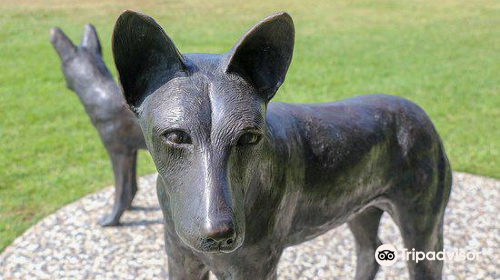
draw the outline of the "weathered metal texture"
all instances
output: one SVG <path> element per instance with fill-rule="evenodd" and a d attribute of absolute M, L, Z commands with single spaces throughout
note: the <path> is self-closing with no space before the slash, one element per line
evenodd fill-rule
<path fill-rule="evenodd" d="M 125 98 L 139 120 L 149 150 L 159 173 L 157 190 L 165 221 L 165 238 L 171 279 L 207 279 L 209 269 L 220 279 L 275 279 L 277 264 L 284 248 L 313 238 L 347 221 L 355 237 L 358 257 L 357 279 L 372 279 L 379 268 L 373 253 L 381 243 L 377 236 L 379 220 L 384 211 L 389 213 L 399 226 L 406 246 L 421 251 L 436 251 L 442 248 L 443 215 L 451 189 L 451 170 L 440 139 L 428 116 L 416 105 L 405 99 L 386 95 L 365 95 L 333 103 L 307 104 L 268 103 L 283 82 L 291 61 L 294 42 L 294 26 L 290 16 L 283 12 L 269 16 L 247 31 L 234 47 L 224 54 L 181 54 L 160 26 L 151 17 L 127 10 L 118 18 L 112 39 L 114 56 Z M 411 279 L 441 279 L 442 261 L 408 262 Z"/>

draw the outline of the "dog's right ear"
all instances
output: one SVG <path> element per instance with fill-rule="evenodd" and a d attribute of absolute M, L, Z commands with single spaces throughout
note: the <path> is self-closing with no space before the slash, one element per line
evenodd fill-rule
<path fill-rule="evenodd" d="M 63 31 L 57 27 L 55 27 L 50 30 L 50 40 L 54 48 L 60 57 L 63 62 L 74 56 L 76 53 L 76 48 L 69 38 L 65 35 Z"/>
<path fill-rule="evenodd" d="M 86 47 L 87 49 L 92 51 L 97 54 L 102 56 L 102 51 L 99 39 L 95 27 L 91 24 L 85 24 L 84 29 L 81 41 L 81 46 Z"/>
<path fill-rule="evenodd" d="M 146 15 L 131 11 L 125 11 L 118 19 L 115 25 L 112 41 L 112 50 L 124 96 L 131 109 L 137 113 L 138 108 L 146 96 L 186 69 L 183 58 L 171 40 L 160 26 L 150 17 Z"/>

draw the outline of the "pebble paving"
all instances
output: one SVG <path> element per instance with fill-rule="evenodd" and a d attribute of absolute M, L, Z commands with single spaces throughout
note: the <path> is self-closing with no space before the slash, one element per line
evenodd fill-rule
<path fill-rule="evenodd" d="M 92 194 L 64 207 L 45 218 L 24 233 L 0 254 L 0 279 L 168 279 L 167 260 L 164 250 L 162 217 L 156 197 L 155 184 L 156 175 L 149 175 L 139 179 L 139 192 L 134 202 L 134 209 L 125 213 L 122 226 L 113 228 L 102 228 L 95 223 L 102 215 L 110 210 L 113 192 L 111 188 Z M 443 269 L 444 279 L 454 280 L 465 279 L 500 279 L 500 226 L 498 216 L 500 212 L 500 181 L 461 173 L 455 173 L 452 193 L 445 219 L 445 251 L 461 251 L 481 252 L 479 259 L 463 261 L 446 261 Z M 347 226 L 343 225 L 311 241 L 286 249 L 279 264 L 279 279 L 354 279 L 355 259 L 353 238 Z M 390 218 L 384 214 L 380 230 L 381 241 L 403 249 L 401 237 L 398 230 Z M 399 259 L 393 266 L 380 268 L 376 279 L 409 279 L 405 263 Z"/>

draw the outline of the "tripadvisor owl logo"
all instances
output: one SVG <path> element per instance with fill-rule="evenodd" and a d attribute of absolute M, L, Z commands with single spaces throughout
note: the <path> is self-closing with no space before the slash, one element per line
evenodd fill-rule
<path fill-rule="evenodd" d="M 456 250 L 445 250 L 434 252 L 436 251 L 427 251 L 429 252 L 418 251 L 413 248 L 410 250 L 405 248 L 401 250 L 399 258 L 403 261 L 412 261 L 416 263 L 423 261 L 471 261 L 480 259 L 482 252 L 478 251 L 465 251 L 460 249 Z M 397 262 L 398 257 L 398 253 L 395 247 L 390 244 L 383 244 L 377 248 L 375 254 L 375 258 L 378 264 L 382 266 L 390 266 Z"/>
<path fill-rule="evenodd" d="M 380 246 L 376 250 L 375 254 L 375 258 L 378 263 L 382 266 L 390 266 L 394 264 L 397 260 L 397 251 L 395 247 L 390 244 L 384 244 Z"/>

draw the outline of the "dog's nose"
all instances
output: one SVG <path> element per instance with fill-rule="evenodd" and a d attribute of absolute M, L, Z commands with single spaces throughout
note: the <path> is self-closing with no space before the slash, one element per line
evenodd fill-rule
<path fill-rule="evenodd" d="M 204 231 L 205 240 L 204 244 L 207 249 L 218 249 L 222 251 L 226 249 L 230 249 L 235 240 L 235 232 L 234 225 L 233 221 L 229 219 L 217 221 L 211 221 L 211 223 L 205 227 Z"/>

